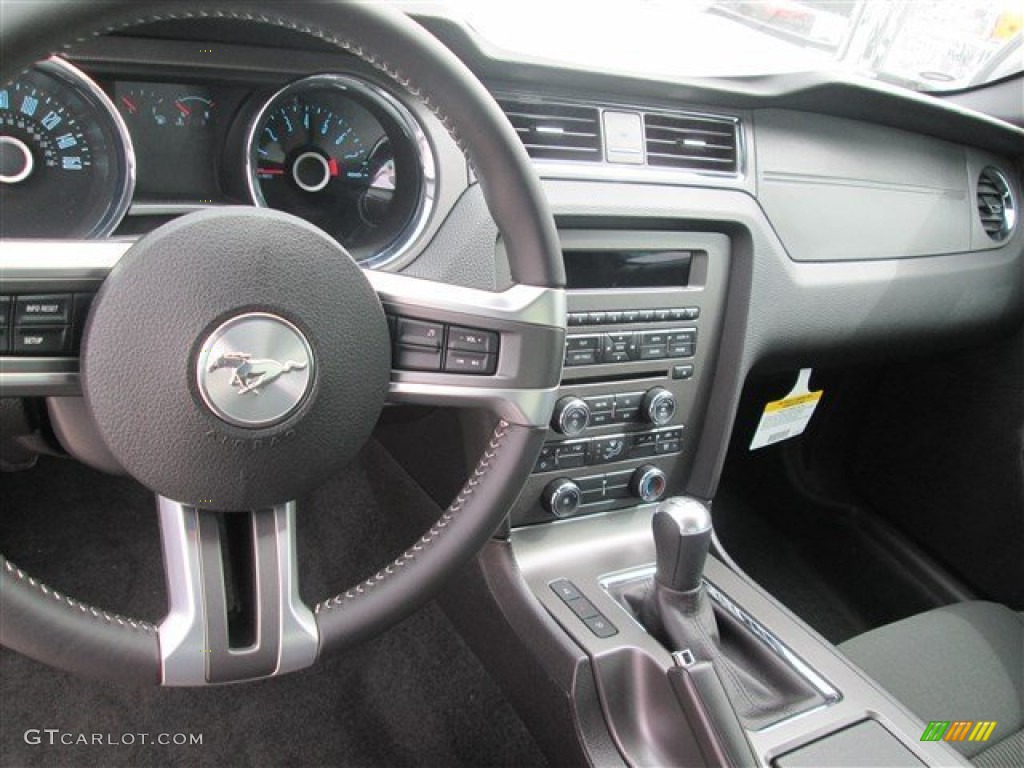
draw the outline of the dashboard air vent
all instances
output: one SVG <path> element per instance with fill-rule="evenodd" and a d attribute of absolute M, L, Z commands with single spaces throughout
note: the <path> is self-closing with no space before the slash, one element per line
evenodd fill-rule
<path fill-rule="evenodd" d="M 977 207 L 983 228 L 991 239 L 1001 241 L 1007 238 L 1013 230 L 1016 220 L 1016 211 L 1010 187 L 1005 177 L 999 170 L 991 166 L 983 169 L 979 176 L 977 187 Z"/>
<path fill-rule="evenodd" d="M 703 172 L 716 172 L 734 174 L 738 172 L 737 126 L 733 120 L 709 116 L 648 113 L 645 117 L 645 135 L 647 162 L 648 166 L 659 166 Z"/>
<path fill-rule="evenodd" d="M 600 161 L 602 157 L 602 148 L 599 111 L 596 107 L 545 102 L 515 98 L 498 97 L 498 102 L 515 128 L 529 155 L 535 159 L 585 161 Z"/>

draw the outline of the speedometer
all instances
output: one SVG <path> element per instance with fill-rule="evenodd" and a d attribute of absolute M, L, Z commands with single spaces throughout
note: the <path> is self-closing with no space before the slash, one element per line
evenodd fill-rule
<path fill-rule="evenodd" d="M 345 246 L 358 262 L 376 266 L 396 258 L 413 241 L 425 222 L 433 197 L 434 172 L 430 150 L 415 119 L 393 96 L 369 83 L 342 75 L 318 75 L 295 82 L 278 92 L 264 106 L 251 127 L 248 151 L 248 176 L 250 191 L 256 204 L 290 212 L 322 228 Z"/>
<path fill-rule="evenodd" d="M 0 237 L 97 237 L 109 234 L 124 216 L 134 187 L 134 160 L 130 140 L 120 117 L 103 91 L 84 74 L 64 60 L 54 57 L 37 65 L 0 89 Z"/>

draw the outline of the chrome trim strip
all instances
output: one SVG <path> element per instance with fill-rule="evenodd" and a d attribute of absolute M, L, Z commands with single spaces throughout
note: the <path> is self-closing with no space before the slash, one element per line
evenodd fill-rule
<path fill-rule="evenodd" d="M 78 360 L 73 358 L 60 358 L 42 357 L 32 358 L 10 357 L 0 357 L 0 397 L 65 396 L 73 396 L 81 394 Z"/>
<path fill-rule="evenodd" d="M 202 587 L 203 580 L 200 551 L 198 510 L 160 496 L 158 500 L 158 511 L 166 577 L 169 609 L 168 614 L 158 627 L 158 636 L 161 658 L 161 684 L 167 686 L 206 686 L 206 625 Z"/>
<path fill-rule="evenodd" d="M 542 389 L 491 388 L 483 386 L 473 386 L 470 382 L 465 386 L 454 385 L 391 381 L 389 399 L 393 403 L 432 405 L 447 407 L 484 407 L 513 424 L 538 427 L 547 425 L 558 396 L 558 387 Z"/>
<path fill-rule="evenodd" d="M 178 216 L 204 210 L 227 207 L 231 204 L 224 203 L 171 202 L 133 202 L 128 210 L 128 216 Z"/>
<path fill-rule="evenodd" d="M 383 303 L 460 313 L 472 317 L 495 319 L 513 323 L 538 325 L 565 329 L 567 307 L 565 290 L 518 284 L 502 292 L 493 292 L 453 285 L 388 272 L 366 271 L 366 276 Z"/>
<path fill-rule="evenodd" d="M 270 96 L 257 113 L 248 129 L 245 148 L 245 171 L 247 187 L 254 205 L 267 207 L 256 181 L 254 162 L 257 129 L 270 109 L 281 97 L 301 88 L 319 85 L 358 92 L 389 114 L 416 149 L 422 178 L 422 187 L 420 199 L 410 222 L 393 243 L 382 251 L 360 262 L 361 266 L 374 269 L 394 261 L 409 252 L 425 231 L 437 197 L 437 179 L 436 164 L 431 146 L 422 127 L 409 110 L 391 93 L 375 84 L 355 76 L 329 73 L 305 77 L 289 83 Z"/>
<path fill-rule="evenodd" d="M 724 610 L 728 611 L 754 635 L 766 647 L 817 691 L 825 701 L 824 705 L 812 709 L 799 712 L 756 730 L 767 731 L 791 720 L 835 703 L 841 700 L 842 696 L 839 691 L 824 679 L 776 636 L 707 579 L 703 577 L 702 581 L 710 598 Z M 599 580 L 599 584 L 612 599 L 618 601 L 612 589 L 631 582 L 653 578 L 656 568 L 650 565 L 612 574 Z M 636 625 L 647 631 L 630 610 L 625 611 Z"/>
<path fill-rule="evenodd" d="M 207 686 L 207 634 L 199 526 L 200 509 L 158 496 L 158 509 L 168 590 L 169 612 L 158 628 L 161 659 L 162 684 L 166 686 Z M 305 668 L 316 662 L 319 646 L 319 636 L 313 613 L 302 601 L 298 589 L 297 557 L 294 531 L 296 505 L 293 501 L 273 507 L 276 562 L 272 583 L 268 584 L 257 575 L 257 585 L 260 595 L 279 600 L 281 606 L 279 630 L 280 640 L 277 662 L 273 676 Z"/>
<path fill-rule="evenodd" d="M 0 243 L 0 286 L 8 281 L 29 280 L 93 280 L 102 281 L 134 242 L 129 240 L 40 240 L 2 239 Z"/>

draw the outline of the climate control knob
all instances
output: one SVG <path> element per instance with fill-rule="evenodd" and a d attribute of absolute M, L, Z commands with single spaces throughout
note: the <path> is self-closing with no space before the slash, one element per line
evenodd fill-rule
<path fill-rule="evenodd" d="M 586 402 L 579 397 L 571 396 L 566 396 L 557 401 L 551 423 L 553 429 L 566 436 L 573 437 L 581 435 L 590 423 L 590 409 Z"/>
<path fill-rule="evenodd" d="M 548 512 L 558 517 L 567 517 L 572 515 L 577 511 L 582 499 L 582 494 L 578 485 L 570 479 L 562 477 L 551 481 L 544 489 L 541 500 L 543 508 Z"/>
<path fill-rule="evenodd" d="M 674 416 L 677 408 L 677 402 L 673 393 L 663 387 L 656 387 L 646 392 L 641 405 L 641 413 L 644 419 L 657 426 L 663 426 L 669 424 Z"/>
<path fill-rule="evenodd" d="M 659 500 L 664 494 L 667 488 L 667 478 L 663 471 L 652 465 L 645 465 L 638 468 L 632 476 L 630 484 L 630 491 L 636 497 L 646 502 L 653 502 Z"/>

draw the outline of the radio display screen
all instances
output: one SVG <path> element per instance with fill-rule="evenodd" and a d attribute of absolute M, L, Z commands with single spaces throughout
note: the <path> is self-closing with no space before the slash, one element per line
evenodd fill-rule
<path fill-rule="evenodd" d="M 604 289 L 685 287 L 688 283 L 693 251 L 684 250 L 568 250 L 563 252 L 568 289 Z"/>

